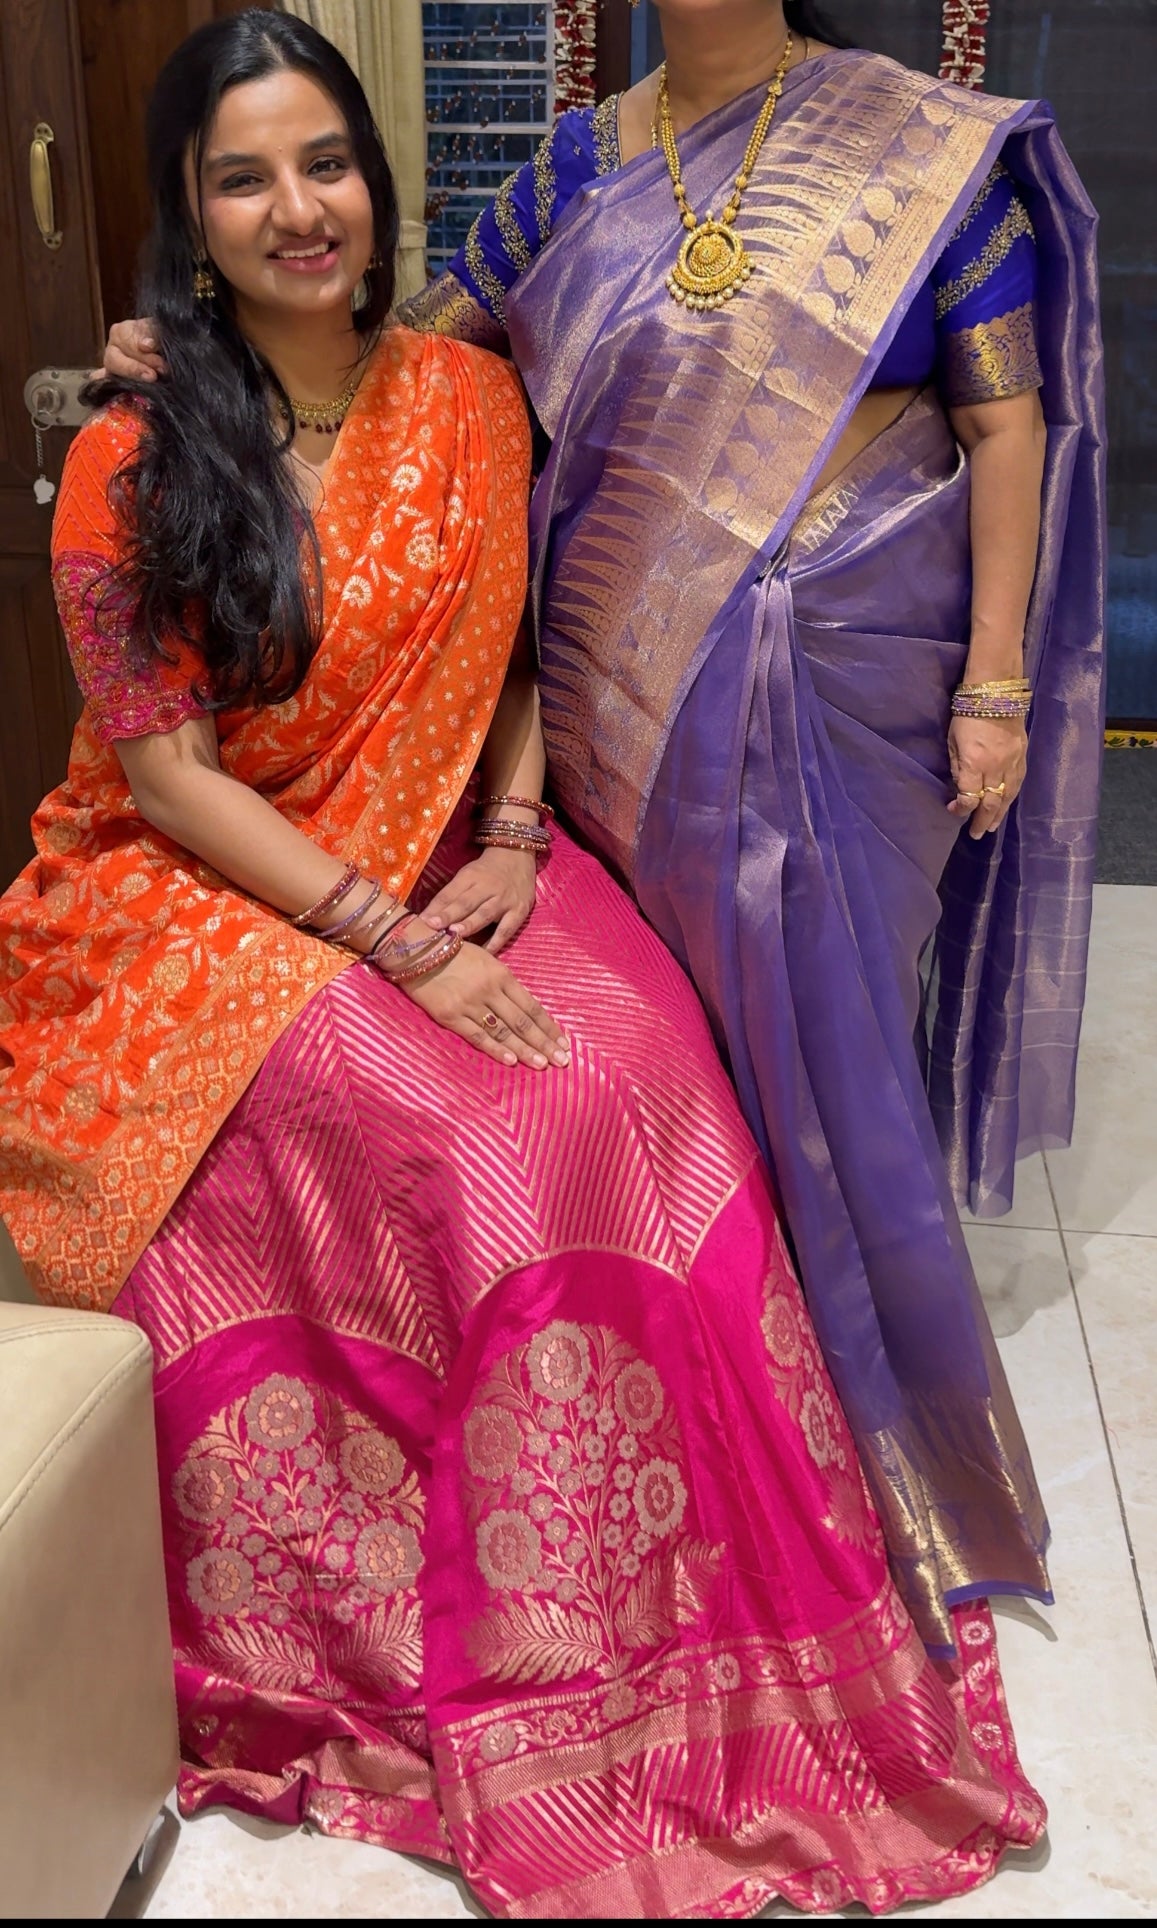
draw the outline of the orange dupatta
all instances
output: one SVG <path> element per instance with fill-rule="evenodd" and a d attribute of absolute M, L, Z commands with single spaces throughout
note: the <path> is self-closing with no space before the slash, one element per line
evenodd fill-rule
<path fill-rule="evenodd" d="M 57 601 L 87 705 L 75 732 L 67 778 L 42 804 L 32 824 L 37 854 L 0 901 L 0 1208 L 40 1297 L 68 1305 L 105 1309 L 273 1043 L 313 993 L 350 960 L 287 922 L 148 826 L 136 811 L 100 700 L 109 654 L 107 619 L 98 635 L 91 615 L 93 579 L 123 553 L 124 536 L 108 503 L 108 482 L 132 448 L 138 425 L 126 410 L 113 410 L 89 424 L 70 451 L 53 531 Z M 393 328 L 379 345 L 337 442 L 316 516 L 324 584 L 323 640 L 301 691 L 280 705 L 218 714 L 221 767 L 259 792 L 329 852 L 361 863 L 401 897 L 421 874 L 475 765 L 496 703 L 525 600 L 529 438 L 522 395 L 510 368 L 477 348 Z M 178 664 L 149 678 L 151 713 L 171 728 L 197 709 L 188 692 L 197 667 L 183 649 Z"/>

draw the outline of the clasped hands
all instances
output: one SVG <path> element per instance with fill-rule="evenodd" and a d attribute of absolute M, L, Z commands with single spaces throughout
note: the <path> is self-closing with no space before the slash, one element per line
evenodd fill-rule
<path fill-rule="evenodd" d="M 559 1026 L 498 956 L 525 924 L 535 903 L 536 861 L 532 853 L 487 848 L 446 883 L 421 913 L 421 923 L 435 930 L 451 929 L 466 940 L 458 954 L 436 972 L 405 987 L 408 996 L 440 1025 L 454 1032 L 495 1060 L 511 1067 L 520 1062 L 539 1070 L 570 1065 L 569 1045 Z M 491 935 L 483 945 L 471 940 L 491 926 Z"/>

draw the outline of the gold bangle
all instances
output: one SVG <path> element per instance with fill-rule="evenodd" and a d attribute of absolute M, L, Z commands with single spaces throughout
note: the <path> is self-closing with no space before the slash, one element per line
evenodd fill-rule
<path fill-rule="evenodd" d="M 1016 679 L 998 679 L 976 682 L 963 682 L 957 686 L 960 693 L 973 694 L 1017 694 L 1031 690 L 1030 680 L 1024 678 Z"/>

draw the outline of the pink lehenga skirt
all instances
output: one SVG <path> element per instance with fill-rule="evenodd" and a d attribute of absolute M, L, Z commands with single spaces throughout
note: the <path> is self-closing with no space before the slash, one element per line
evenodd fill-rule
<path fill-rule="evenodd" d="M 180 1794 L 186 1812 L 217 1802 L 457 1864 L 491 1913 L 527 1917 L 744 1917 L 779 1895 L 812 1912 L 859 1900 L 873 1910 L 966 1890 L 989 1876 L 1006 1846 L 1033 1843 L 1045 1818 L 1016 1761 L 986 1609 L 957 1611 L 958 1665 L 929 1659 L 889 1579 L 881 1537 L 799 1294 L 769 1189 L 691 991 L 666 952 L 597 864 L 561 836 L 510 962 L 571 1035 L 570 1071 L 505 1070 L 441 1030 L 365 965 L 354 965 L 316 996 L 274 1049 L 125 1284 L 115 1308 L 151 1336 L 184 1762 Z M 460 822 L 437 853 L 442 873 L 462 858 Z"/>

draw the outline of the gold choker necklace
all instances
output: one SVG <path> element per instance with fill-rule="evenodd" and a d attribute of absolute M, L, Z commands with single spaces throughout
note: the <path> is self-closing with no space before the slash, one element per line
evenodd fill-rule
<path fill-rule="evenodd" d="M 289 398 L 289 407 L 297 429 L 316 431 L 325 434 L 334 434 L 339 430 L 352 403 L 362 375 L 360 369 L 337 397 L 327 403 L 311 403 Z"/>
<path fill-rule="evenodd" d="M 733 227 L 743 193 L 747 187 L 758 155 L 772 122 L 794 44 L 790 31 L 745 151 L 743 161 L 727 203 L 718 222 L 710 213 L 701 220 L 688 204 L 682 178 L 671 115 L 665 61 L 660 71 L 658 106 L 661 141 L 683 227 L 689 231 L 683 241 L 675 265 L 665 284 L 673 298 L 692 310 L 703 311 L 724 306 L 751 276 L 752 264 Z"/>

